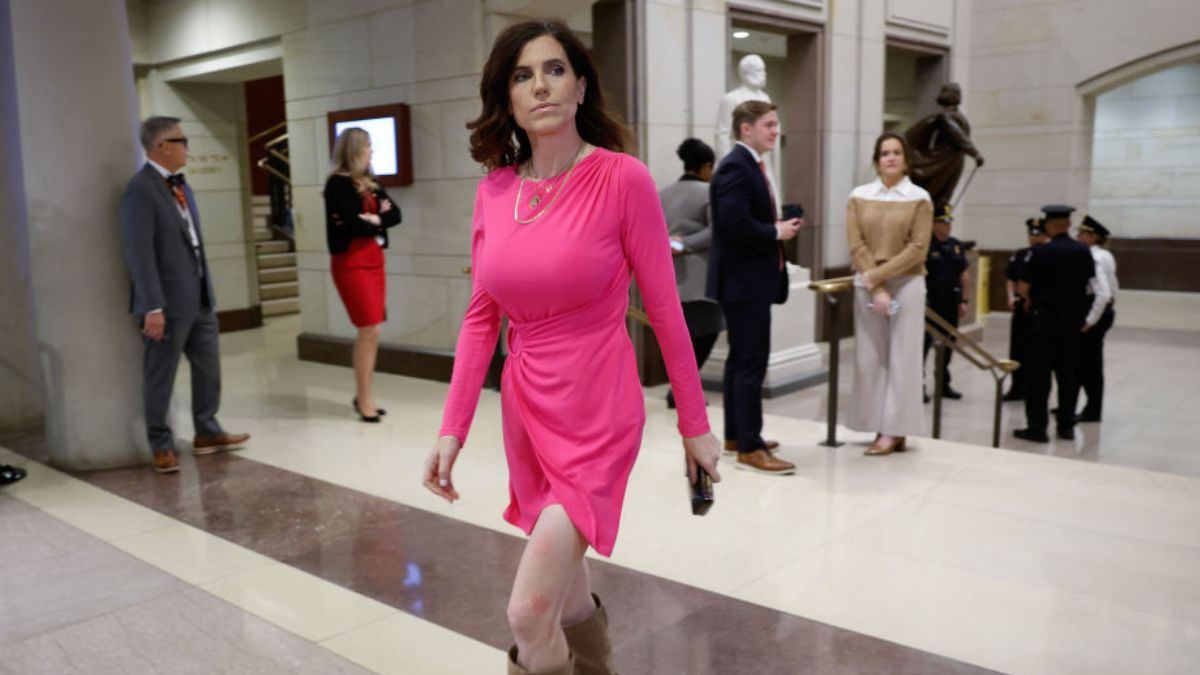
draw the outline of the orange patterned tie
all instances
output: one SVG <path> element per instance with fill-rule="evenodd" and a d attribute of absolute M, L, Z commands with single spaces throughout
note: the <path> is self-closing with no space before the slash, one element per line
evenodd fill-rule
<path fill-rule="evenodd" d="M 188 208 L 184 187 L 185 180 L 183 174 L 174 174 L 166 178 L 169 187 L 174 195 L 177 202 L 182 209 L 187 210 Z"/>

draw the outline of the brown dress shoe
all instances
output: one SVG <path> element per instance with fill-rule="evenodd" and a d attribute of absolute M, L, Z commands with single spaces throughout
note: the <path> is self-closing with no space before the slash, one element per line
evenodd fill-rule
<path fill-rule="evenodd" d="M 724 443 L 724 451 L 727 453 L 738 453 L 738 442 L 735 440 L 726 440 Z M 766 450 L 771 453 L 779 447 L 780 443 L 775 440 L 765 440 L 764 442 Z"/>
<path fill-rule="evenodd" d="M 250 438 L 249 434 L 237 434 L 221 433 L 223 434 L 212 436 L 195 436 L 193 441 L 194 455 L 208 455 L 234 446 L 238 446 L 246 442 Z"/>
<path fill-rule="evenodd" d="M 789 462 L 778 459 L 765 450 L 759 450 L 749 453 L 738 453 L 736 468 L 740 470 L 748 470 L 771 475 L 789 475 L 794 473 L 795 465 Z"/>
<path fill-rule="evenodd" d="M 153 467 L 154 471 L 160 474 L 179 472 L 179 465 L 174 449 L 165 449 L 163 450 L 153 450 Z"/>

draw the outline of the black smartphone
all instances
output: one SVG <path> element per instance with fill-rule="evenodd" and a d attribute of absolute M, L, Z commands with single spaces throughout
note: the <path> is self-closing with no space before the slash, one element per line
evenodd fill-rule
<path fill-rule="evenodd" d="M 803 218 L 804 214 L 804 209 L 802 205 L 797 203 L 785 204 L 782 207 L 782 216 L 784 220 L 789 220 L 795 218 Z"/>
<path fill-rule="evenodd" d="M 706 514 L 712 506 L 715 500 L 712 479 L 706 470 L 697 465 L 697 481 L 690 483 L 690 494 L 691 506 L 693 515 L 702 516 Z"/>

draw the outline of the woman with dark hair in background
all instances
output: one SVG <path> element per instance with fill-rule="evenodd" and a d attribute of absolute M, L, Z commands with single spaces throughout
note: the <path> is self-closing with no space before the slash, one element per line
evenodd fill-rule
<path fill-rule="evenodd" d="M 646 406 L 625 321 L 631 272 L 635 275 L 678 397 L 679 423 L 689 474 L 695 477 L 698 465 L 715 475 L 720 446 L 709 430 L 700 383 L 674 282 L 668 237 L 655 185 L 644 165 L 622 151 L 629 146 L 628 130 L 605 110 L 596 73 L 584 44 L 561 22 L 529 22 L 511 26 L 496 38 L 480 84 L 482 114 L 470 124 L 472 157 L 490 171 L 478 186 L 472 229 L 472 293 L 457 344 L 454 368 L 440 433 L 427 461 L 423 484 L 450 502 L 458 498 L 451 471 L 466 436 L 504 314 L 509 320 L 509 353 L 501 381 L 502 418 L 511 501 L 503 517 L 530 535 L 516 574 L 506 614 L 517 644 L 509 650 L 508 673 L 611 673 L 612 664 L 605 611 L 591 591 L 584 554 L 589 546 L 605 557 L 612 553 L 628 478 L 639 450 Z"/>
<path fill-rule="evenodd" d="M 383 250 L 388 246 L 388 229 L 401 221 L 399 210 L 376 180 L 370 166 L 372 150 L 369 133 L 356 127 L 343 131 L 337 138 L 332 155 L 334 167 L 324 187 L 327 243 L 331 256 L 331 270 L 333 279 L 351 320 L 358 330 L 352 355 L 357 391 L 352 405 L 363 422 L 377 423 L 385 412 L 376 406 L 372 386 L 381 323 L 386 319 L 386 281 Z"/>
<path fill-rule="evenodd" d="M 875 431 L 878 435 L 865 454 L 882 455 L 905 450 L 905 436 L 922 432 L 922 350 L 925 304 L 925 263 L 931 235 L 933 212 L 929 194 L 908 179 L 907 147 L 902 137 L 889 131 L 878 137 L 872 158 L 879 178 L 852 190 L 847 207 L 849 249 L 855 274 L 855 296 L 854 305 L 856 370 L 848 426 L 858 431 Z"/>
<path fill-rule="evenodd" d="M 678 181 L 662 189 L 659 193 L 670 235 L 676 275 L 676 283 L 693 348 L 698 369 L 702 368 L 710 353 L 722 327 L 722 315 L 720 305 L 705 294 L 708 264 L 708 252 L 712 237 L 712 232 L 709 215 L 709 186 L 715 163 L 715 154 L 711 147 L 697 138 L 687 138 L 675 151 L 684 164 L 684 173 Z M 667 404 L 670 409 L 675 407 L 673 391 L 667 393 Z"/>

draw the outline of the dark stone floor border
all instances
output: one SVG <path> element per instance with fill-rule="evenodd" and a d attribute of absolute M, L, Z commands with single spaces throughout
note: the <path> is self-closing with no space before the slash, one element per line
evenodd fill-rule
<path fill-rule="evenodd" d="M 512 642 L 505 618 L 507 596 L 525 540 L 229 454 L 181 458 L 182 472 L 161 477 L 145 467 L 75 474 L 77 478 L 146 507 L 341 586 L 502 650 Z M 830 673 L 839 675 L 892 673 L 909 675 L 978 674 L 994 672 L 965 663 L 601 561 L 588 560 L 594 586 L 608 607 L 616 664 L 624 675 L 671 673 L 697 675 Z M 0 443 L 35 459 L 45 458 L 44 440 L 8 437 Z M 704 564 L 681 558 L 680 564 Z"/>

